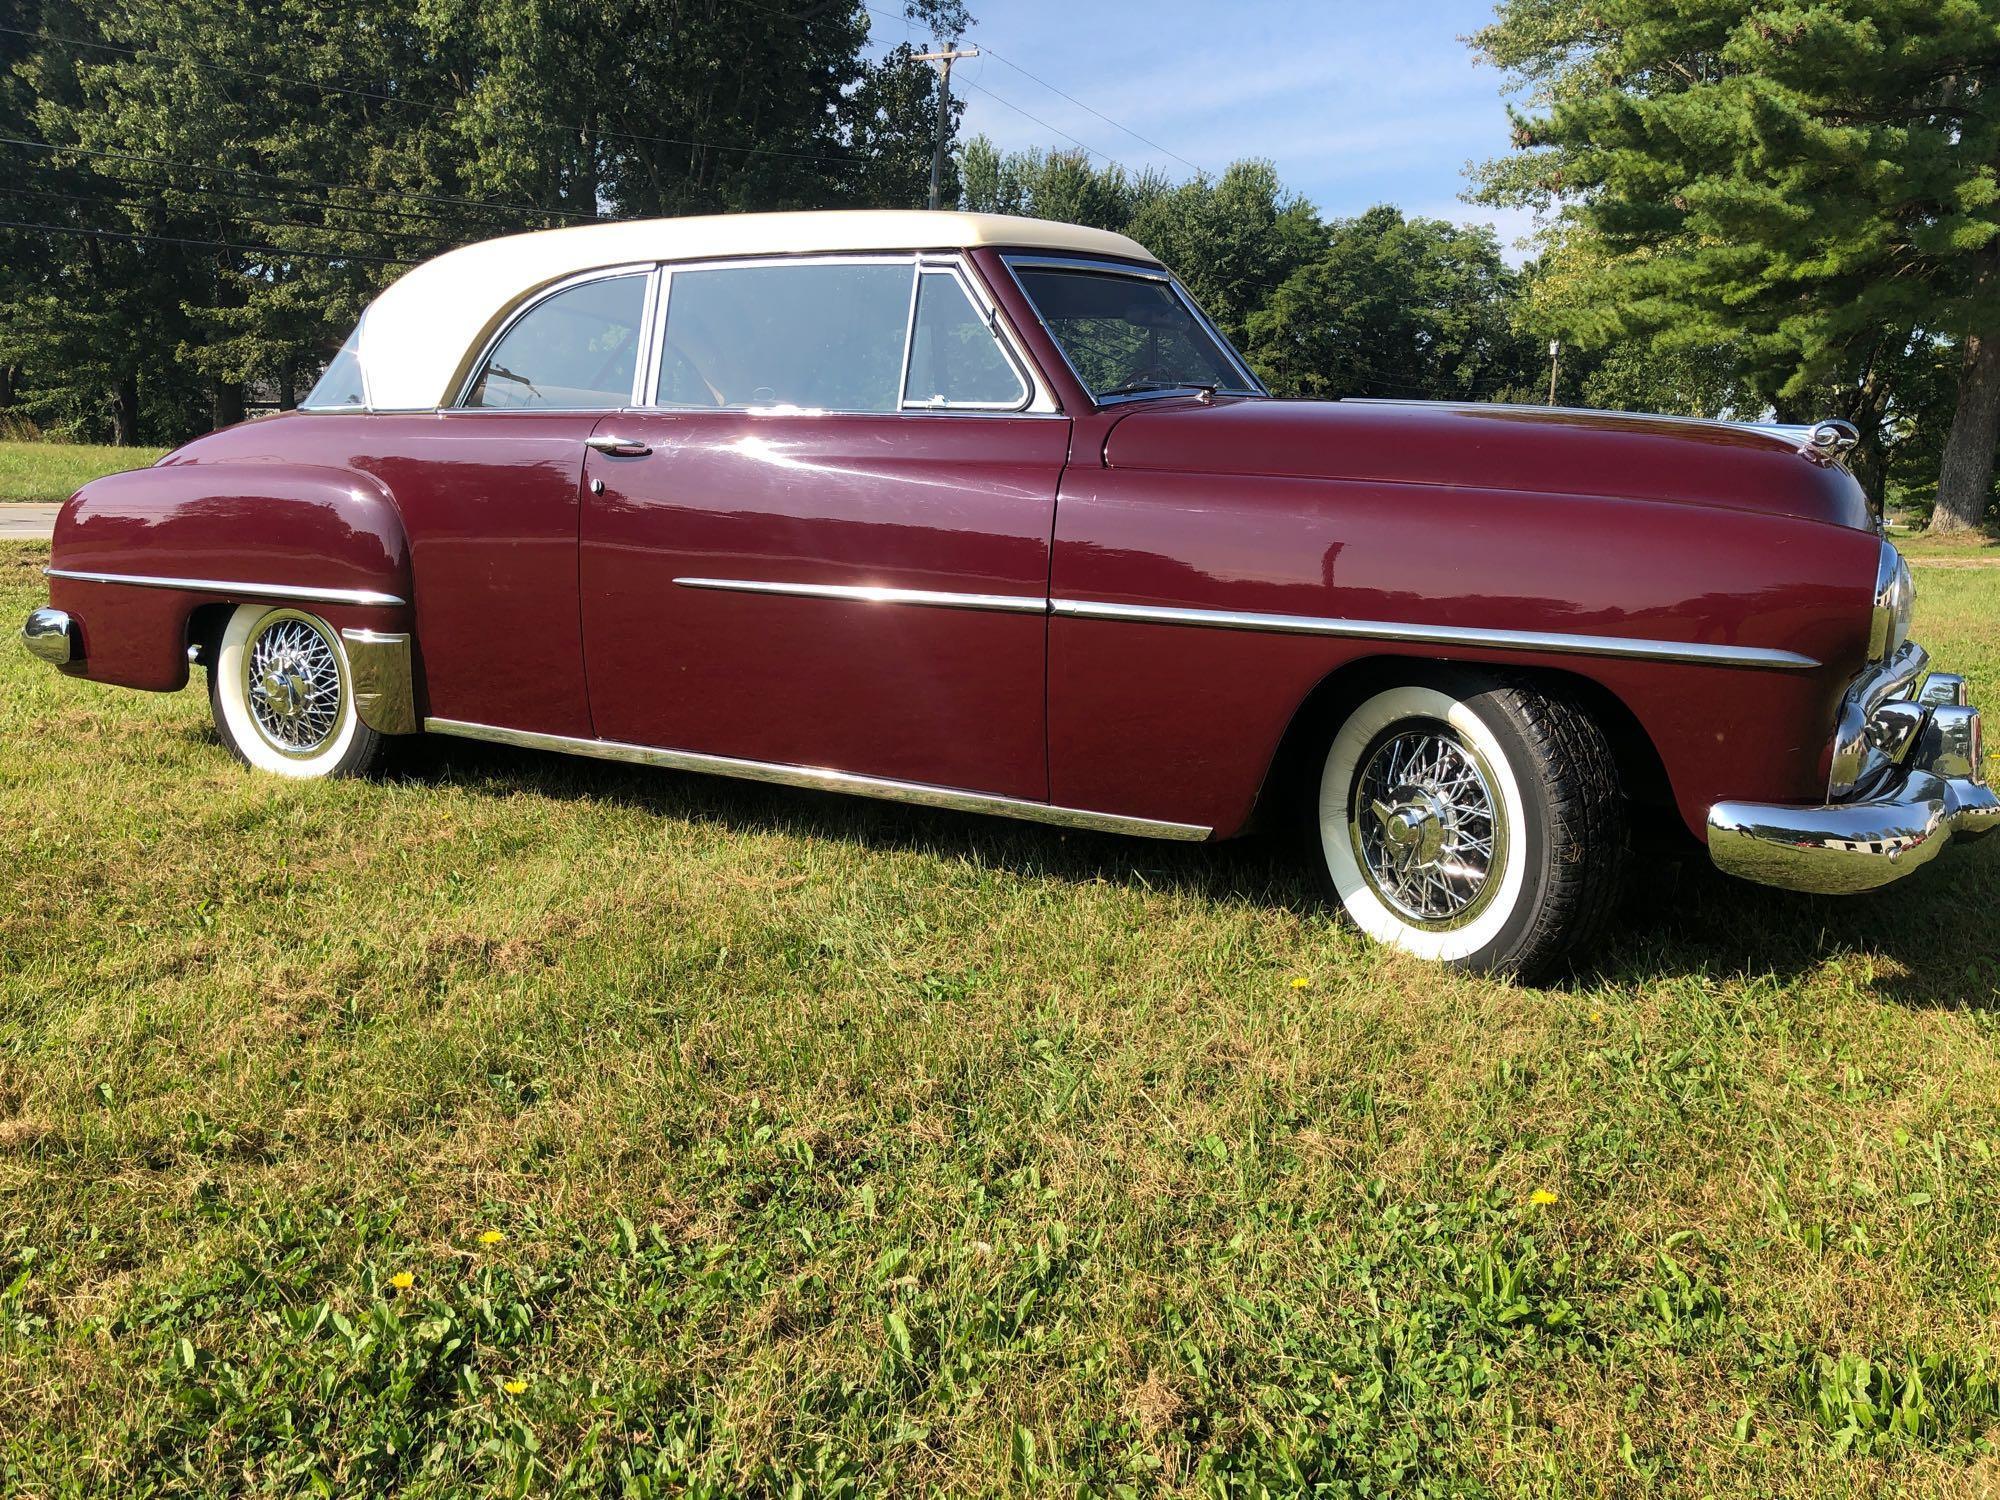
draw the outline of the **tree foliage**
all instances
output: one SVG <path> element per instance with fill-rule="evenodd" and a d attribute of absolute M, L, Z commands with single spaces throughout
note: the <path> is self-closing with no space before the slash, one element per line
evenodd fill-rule
<path fill-rule="evenodd" d="M 1486 167 L 1481 188 L 1491 202 L 1528 202 L 1561 215 L 1568 236 L 1602 252 L 1554 313 L 1585 344 L 1644 341 L 1665 355 L 1727 350 L 1743 394 L 1796 417 L 1840 412 L 1864 426 L 1879 470 L 1890 446 L 1929 439 L 1922 425 L 1948 425 L 1941 517 L 1968 525 L 1987 501 L 2000 422 L 2000 93 L 2000 12 L 1987 0 L 1508 0 L 1476 43 L 1528 92 L 1529 111 L 1516 116 L 1518 154 Z M 1941 350 L 1958 356 L 1957 406 L 1936 407 L 1935 373 Z"/>
<path fill-rule="evenodd" d="M 10 170 L 3 219 L 51 228 L 0 230 L 0 409 L 73 435 L 171 441 L 242 414 L 246 386 L 288 405 L 380 287 L 411 263 L 468 240 L 607 217 L 859 204 L 921 203 L 939 99 L 933 74 L 902 47 L 873 63 L 864 57 L 868 10 L 856 0 L 783 5 L 607 0 L 420 0 L 412 7 L 369 8 L 330 0 L 29 0 L 0 39 L 0 133 L 28 145 L 0 146 Z M 957 0 L 916 0 L 911 13 L 943 28 L 967 23 Z"/>

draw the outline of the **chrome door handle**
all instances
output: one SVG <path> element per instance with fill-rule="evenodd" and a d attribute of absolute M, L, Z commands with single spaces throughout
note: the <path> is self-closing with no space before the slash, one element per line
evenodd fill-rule
<path fill-rule="evenodd" d="M 628 439 L 606 434 L 594 434 L 586 438 L 586 445 L 599 452 L 619 456 L 643 456 L 651 453 L 651 446 L 639 440 Z"/>

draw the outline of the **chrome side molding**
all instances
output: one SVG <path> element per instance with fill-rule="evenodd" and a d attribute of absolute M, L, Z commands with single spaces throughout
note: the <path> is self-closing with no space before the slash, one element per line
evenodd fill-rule
<path fill-rule="evenodd" d="M 1605 656 L 1723 666 L 1808 671 L 1821 665 L 1815 658 L 1782 649 L 1568 633 L 1438 626 L 1328 617 L 1226 611 L 1053 599 L 1051 613 L 1067 617 L 1289 634 L 1304 634 L 1437 645 Z"/>
<path fill-rule="evenodd" d="M 838 771 L 643 746 L 623 742 L 569 737 L 440 718 L 426 718 L 422 725 L 427 732 L 631 764 L 694 772 L 806 789 L 840 792 L 939 809 L 982 813 L 1091 831 L 1183 841 L 1202 841 L 1212 836 L 1211 827 L 1069 808 L 1010 797 Z"/>
<path fill-rule="evenodd" d="M 1582 634 L 1436 626 L 1372 620 L 1130 604 L 1030 595 L 995 595 L 860 585 L 802 583 L 734 578 L 680 577 L 674 583 L 686 588 L 843 601 L 1006 612 L 1041 613 L 1070 618 L 1467 647 L 1601 656 L 1771 670 L 1810 670 L 1822 665 L 1813 657 L 1783 649 Z"/>
<path fill-rule="evenodd" d="M 410 734 L 419 729 L 414 696 L 410 634 L 348 628 L 339 632 L 349 663 L 351 688 L 358 718 L 364 725 L 382 734 Z"/>
<path fill-rule="evenodd" d="M 47 576 L 84 582 L 218 594 L 247 598 L 266 598 L 290 601 L 384 607 L 400 606 L 407 602 L 399 596 L 379 591 L 323 588 L 301 585 L 283 585 L 240 581 L 96 572 L 50 567 L 43 569 Z"/>
<path fill-rule="evenodd" d="M 815 584 L 681 576 L 673 581 L 682 588 L 925 607 L 1042 614 L 1048 610 L 1045 596 L 993 595 L 858 585 Z"/>

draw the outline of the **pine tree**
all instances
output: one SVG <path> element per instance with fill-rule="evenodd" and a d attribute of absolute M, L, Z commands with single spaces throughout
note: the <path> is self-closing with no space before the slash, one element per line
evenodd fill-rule
<path fill-rule="evenodd" d="M 1940 343 L 1958 353 L 1958 392 L 1938 478 L 1937 525 L 1976 525 L 1990 498 L 2000 422 L 2000 10 L 1989 0 L 1601 0 L 1509 0 L 1476 44 L 1534 88 L 1541 114 L 1516 120 L 1522 154 L 1487 168 L 1488 197 L 1562 204 L 1615 253 L 1592 294 L 1626 332 L 1673 330 L 1690 343 L 1732 339 L 1782 407 L 1835 387 L 1880 422 L 1897 411 L 1896 372 L 1927 369 Z"/>

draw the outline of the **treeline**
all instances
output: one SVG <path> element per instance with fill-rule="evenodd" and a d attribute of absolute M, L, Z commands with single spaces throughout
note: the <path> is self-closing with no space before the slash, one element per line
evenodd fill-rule
<path fill-rule="evenodd" d="M 311 0 L 20 0 L 0 10 L 0 423 L 122 443 L 174 441 L 242 415 L 247 393 L 290 405 L 376 290 L 410 264 L 471 239 L 608 218 L 762 209 L 922 203 L 939 98 L 932 71 L 900 47 L 876 62 L 865 57 L 869 12 L 853 0 L 489 0 L 384 6 Z M 910 0 L 914 20 L 948 32 L 966 22 L 957 0 Z"/>
<path fill-rule="evenodd" d="M 1326 219 L 1257 161 L 1180 182 L 1069 152 L 1007 154 L 976 138 L 949 159 L 946 197 L 969 208 L 1083 222 L 1127 231 L 1173 265 L 1279 394 L 1540 402 L 1799 421 L 1842 415 L 1862 430 L 1856 466 L 1871 491 L 1923 511 L 1944 490 L 1940 521 L 1971 525 L 1991 503 L 2000 404 L 2000 20 L 1989 0 L 1787 0 L 1689 8 L 1675 0 L 1507 0 L 1473 44 L 1521 93 L 1516 150 L 1475 174 L 1484 200 L 1539 211 L 1535 258 L 1511 268 L 1491 232 L 1382 208 Z M 290 405 L 376 290 L 410 263 L 474 238 L 596 219 L 757 209 L 921 205 L 940 94 L 907 44 L 871 61 L 860 0 L 437 0 L 393 10 L 302 0 L 121 0 L 115 7 L 26 0 L 0 33 L 0 424 L 118 442 L 170 442 L 242 414 L 247 396 Z M 960 0 L 908 0 L 914 32 L 954 37 L 970 23 Z"/>

